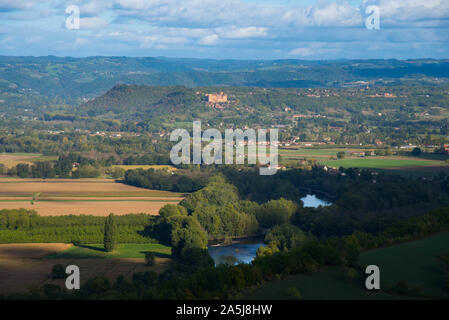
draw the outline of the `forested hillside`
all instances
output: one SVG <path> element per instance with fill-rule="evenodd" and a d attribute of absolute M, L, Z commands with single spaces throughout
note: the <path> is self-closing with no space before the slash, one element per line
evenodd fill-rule
<path fill-rule="evenodd" d="M 17 57 L 1 56 L 0 61 L 0 111 L 6 107 L 22 108 L 63 103 L 82 103 L 84 99 L 95 97 L 105 92 L 118 83 L 167 86 L 172 85 L 182 85 L 187 87 L 208 86 L 293 87 L 297 88 L 316 87 L 340 87 L 361 85 L 356 81 L 369 81 L 383 85 L 395 85 L 403 83 L 439 84 L 448 82 L 449 72 L 449 62 L 445 60 L 359 60 L 325 61 L 281 60 L 226 60 L 192 59 L 107 57 L 94 57 L 80 58 L 48 56 L 44 57 Z"/>

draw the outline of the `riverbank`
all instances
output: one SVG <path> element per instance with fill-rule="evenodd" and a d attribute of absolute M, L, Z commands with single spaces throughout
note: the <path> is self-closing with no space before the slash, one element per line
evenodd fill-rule
<path fill-rule="evenodd" d="M 231 243 L 225 243 L 224 240 L 219 240 L 209 241 L 208 246 L 209 247 L 223 247 L 230 246 L 238 244 L 252 243 L 257 242 L 263 242 L 263 241 L 265 234 L 270 230 L 268 229 L 264 229 L 262 233 L 258 235 L 249 237 L 233 238 Z"/>

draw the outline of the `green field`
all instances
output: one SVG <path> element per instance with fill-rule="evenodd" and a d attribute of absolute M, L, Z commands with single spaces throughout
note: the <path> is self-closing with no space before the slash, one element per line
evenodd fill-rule
<path fill-rule="evenodd" d="M 317 149 L 305 148 L 302 148 L 298 149 L 280 149 L 279 152 L 280 155 L 286 158 L 290 158 L 308 156 L 336 156 L 339 151 L 343 151 L 344 152 L 350 150 L 348 149 L 337 149 L 339 148 L 331 149 Z M 365 150 L 360 150 L 363 151 Z"/>
<path fill-rule="evenodd" d="M 103 244 L 91 244 L 87 245 L 74 246 L 62 252 L 45 257 L 48 259 L 88 259 L 97 258 L 101 259 L 108 258 L 144 258 L 146 252 L 151 252 L 155 253 L 156 257 L 161 257 L 168 258 L 171 254 L 171 248 L 160 244 L 119 244 L 116 250 L 109 253 L 105 252 Z"/>
<path fill-rule="evenodd" d="M 170 165 L 113 165 L 112 168 L 121 168 L 125 170 L 132 170 L 141 169 L 145 170 L 152 169 L 160 170 L 161 169 L 165 169 L 170 171 L 174 171 L 177 169 L 176 168 Z"/>
<path fill-rule="evenodd" d="M 411 287 L 419 286 L 423 288 L 422 292 L 425 296 L 439 298 L 448 298 L 448 293 L 444 289 L 444 270 L 438 265 L 437 256 L 449 252 L 449 231 L 441 234 L 411 242 L 373 250 L 362 253 L 359 261 L 361 265 L 375 264 L 379 266 L 381 274 L 381 289 L 386 289 L 402 280 L 406 280 Z M 393 299 L 408 298 L 386 293 L 382 290 L 378 292 L 369 292 L 362 287 L 363 279 L 359 278 L 350 283 L 345 280 L 343 273 L 338 267 L 328 267 L 318 272 L 287 277 L 286 279 L 270 282 L 265 285 L 249 297 L 253 299 L 294 299 L 288 291 L 292 288 L 296 288 L 301 294 L 303 299 Z"/>
<path fill-rule="evenodd" d="M 342 167 L 347 168 L 351 167 L 358 168 L 380 168 L 378 169 L 387 168 L 415 167 L 426 166 L 446 166 L 448 165 L 441 161 L 431 160 L 424 160 L 406 159 L 384 158 L 361 158 L 357 159 L 352 159 L 330 160 L 320 161 L 321 164 L 337 168 Z"/>
<path fill-rule="evenodd" d="M 346 281 L 342 272 L 338 267 L 330 267 L 312 274 L 302 274 L 288 277 L 285 279 L 268 283 L 254 293 L 248 298 L 253 299 L 286 300 L 295 299 L 290 293 L 291 288 L 296 288 L 300 293 L 303 299 L 313 299 L 311 300 L 327 299 L 331 300 L 340 299 L 401 299 L 401 297 L 382 292 L 370 292 L 363 289 L 360 285 L 362 278 L 356 279 L 350 284 Z"/>
<path fill-rule="evenodd" d="M 0 153 L 0 164 L 2 164 L 9 168 L 15 167 L 17 164 L 22 163 L 32 164 L 39 161 L 54 161 L 58 160 L 58 156 L 45 156 L 41 154 L 33 153 Z"/>
<path fill-rule="evenodd" d="M 448 293 L 444 291 L 444 286 L 443 282 L 444 274 L 443 269 L 437 264 L 437 257 L 442 254 L 449 253 L 449 231 L 441 234 L 420 240 L 388 247 L 365 252 L 361 255 L 360 264 L 374 264 L 378 265 L 381 271 L 381 287 L 386 288 L 400 280 L 406 280 L 412 286 L 422 286 L 424 295 L 435 297 L 448 297 Z"/>

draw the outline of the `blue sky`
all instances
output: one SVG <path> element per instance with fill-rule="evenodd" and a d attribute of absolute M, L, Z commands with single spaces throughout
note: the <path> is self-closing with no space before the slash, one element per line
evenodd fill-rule
<path fill-rule="evenodd" d="M 157 56 L 232 59 L 309 59 L 428 58 L 449 58 L 449 1 L 443 0 L 237 0 L 78 0 L 63 1 L 56 0 L 0 0 L 0 55 L 25 55 L 90 56 L 94 55 L 115 56 Z M 366 15 L 365 10 L 368 5 L 377 5 L 380 13 L 380 30 L 368 30 L 365 26 Z M 76 5 L 80 11 L 80 30 L 67 29 L 65 22 L 69 15 L 64 12 L 69 5 Z"/>

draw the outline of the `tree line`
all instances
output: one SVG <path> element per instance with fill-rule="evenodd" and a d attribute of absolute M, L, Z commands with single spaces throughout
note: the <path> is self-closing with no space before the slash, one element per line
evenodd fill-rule
<path fill-rule="evenodd" d="M 107 217 L 87 215 L 47 216 L 40 216 L 33 210 L 29 211 L 24 209 L 4 209 L 0 211 L 0 243 L 18 243 L 49 242 L 78 243 L 82 244 L 95 243 L 102 243 L 104 239 L 104 228 Z M 150 225 L 156 223 L 157 218 L 150 215 L 142 214 L 130 214 L 113 217 L 117 227 L 117 243 L 157 243 L 156 239 L 150 237 L 142 232 Z"/>

